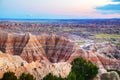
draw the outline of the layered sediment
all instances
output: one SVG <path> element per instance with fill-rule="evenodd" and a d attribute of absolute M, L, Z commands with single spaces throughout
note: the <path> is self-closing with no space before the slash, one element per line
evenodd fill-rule
<path fill-rule="evenodd" d="M 115 48 L 116 47 L 111 45 L 103 46 L 99 45 L 89 46 L 91 47 L 90 49 L 86 51 L 85 49 L 80 48 L 80 47 L 69 40 L 63 37 L 55 35 L 45 35 L 47 34 L 39 35 L 33 35 L 29 33 L 21 34 L 10 33 L 0 32 L 0 51 L 5 54 L 8 53 L 8 54 L 20 56 L 21 58 L 29 63 L 37 61 L 41 61 L 42 60 L 47 62 L 50 63 L 66 62 L 70 63 L 74 58 L 78 57 L 82 57 L 86 59 L 86 60 L 90 60 L 92 62 L 100 68 L 111 69 L 120 69 L 119 50 L 116 50 L 117 49 Z M 115 50 L 113 50 L 111 49 L 115 49 Z"/>

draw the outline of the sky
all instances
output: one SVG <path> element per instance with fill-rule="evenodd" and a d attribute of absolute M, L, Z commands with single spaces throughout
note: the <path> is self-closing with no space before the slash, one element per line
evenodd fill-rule
<path fill-rule="evenodd" d="M 120 18 L 120 0 L 0 0 L 0 19 L 4 18 L 17 19 L 77 19 L 100 18 Z"/>

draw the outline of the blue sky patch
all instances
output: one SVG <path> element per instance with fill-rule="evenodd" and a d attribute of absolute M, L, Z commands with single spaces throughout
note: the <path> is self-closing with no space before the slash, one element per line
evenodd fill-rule
<path fill-rule="evenodd" d="M 120 4 L 114 5 L 116 4 L 110 4 L 105 6 L 99 7 L 98 7 L 95 9 L 105 12 L 107 12 L 110 13 L 108 12 L 113 13 L 120 13 Z"/>
<path fill-rule="evenodd" d="M 111 0 L 114 2 L 120 2 L 120 0 Z"/>
<path fill-rule="evenodd" d="M 70 19 L 77 18 L 103 18 L 111 18 L 120 17 L 120 4 L 118 4 L 120 1 L 120 0 L 95 0 L 96 1 L 94 4 L 94 0 L 75 0 L 76 1 L 72 0 L 0 0 L 0 18 L 31 18 L 31 19 L 34 18 L 51 19 L 66 18 Z M 104 5 L 106 6 L 100 6 L 99 2 L 102 5 Z M 118 15 L 112 15 L 116 13 Z M 110 5 L 107 5 L 104 4 L 109 4 Z M 97 16 L 100 15 L 101 13 L 101 16 Z M 96 11 L 93 10 L 96 9 Z M 92 13 L 93 15 L 90 14 Z M 104 15 L 105 14 L 107 15 Z M 109 16 L 110 15 L 112 16 Z"/>

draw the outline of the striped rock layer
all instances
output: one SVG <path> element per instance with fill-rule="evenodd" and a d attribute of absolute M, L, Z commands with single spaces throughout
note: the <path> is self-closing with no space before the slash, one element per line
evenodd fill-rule
<path fill-rule="evenodd" d="M 17 55 L 21 57 L 22 57 L 22 59 L 30 63 L 30 62 L 35 61 L 40 61 L 44 60 L 44 61 L 53 63 L 60 62 L 71 62 L 74 58 L 78 57 L 82 57 L 86 59 L 86 60 L 90 60 L 92 62 L 100 68 L 111 69 L 120 69 L 120 62 L 119 58 L 109 58 L 102 54 L 103 53 L 99 51 L 99 49 L 95 51 L 91 50 L 87 51 L 74 44 L 74 43 L 67 39 L 63 37 L 54 35 L 46 35 L 44 34 L 39 36 L 33 35 L 29 33 L 21 34 L 17 34 L 13 33 L 13 34 L 2 32 L 0 32 L 0 51 L 3 53 L 8 53 L 12 55 Z M 111 53 L 111 57 L 113 55 L 115 55 Z M 107 55 L 109 54 L 108 52 Z"/>

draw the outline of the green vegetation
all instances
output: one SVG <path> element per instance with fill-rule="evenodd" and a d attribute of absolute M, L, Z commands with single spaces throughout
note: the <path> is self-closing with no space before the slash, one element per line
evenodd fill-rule
<path fill-rule="evenodd" d="M 93 64 L 89 61 L 87 61 L 82 58 L 78 58 L 74 59 L 74 61 L 72 63 L 72 73 L 73 71 L 76 75 L 76 80 L 90 80 L 94 78 L 98 72 L 98 67 Z"/>
<path fill-rule="evenodd" d="M 50 73 L 41 80 L 65 80 L 63 78 L 55 76 Z"/>
<path fill-rule="evenodd" d="M 19 79 L 20 80 L 36 80 L 33 75 L 32 75 L 28 73 L 29 74 L 22 73 L 22 74 Z"/>
<path fill-rule="evenodd" d="M 120 38 L 120 35 L 116 34 L 95 34 L 94 37 L 97 38 Z"/>
<path fill-rule="evenodd" d="M 76 74 L 75 73 L 71 71 L 68 76 L 65 80 L 76 80 Z"/>
<path fill-rule="evenodd" d="M 84 41 L 79 41 L 75 42 L 76 44 L 81 45 L 87 43 Z"/>
<path fill-rule="evenodd" d="M 57 77 L 53 75 L 50 73 L 42 79 L 45 80 L 90 80 L 94 78 L 98 72 L 98 70 L 97 66 L 93 65 L 90 61 L 87 61 L 82 58 L 78 58 L 74 59 L 75 60 L 71 63 L 72 65 L 72 70 L 69 74 L 67 78 L 65 78 Z"/>
<path fill-rule="evenodd" d="M 64 28 L 64 30 L 62 31 L 68 32 L 74 30 L 69 28 Z"/>
<path fill-rule="evenodd" d="M 120 77 L 120 70 L 117 70 L 109 69 L 106 71 L 111 72 L 109 71 L 114 71 L 118 73 Z"/>
<path fill-rule="evenodd" d="M 42 80 L 76 80 L 76 74 L 72 72 L 70 72 L 67 78 L 64 78 L 58 77 L 54 75 L 53 75 L 50 73 L 43 78 Z"/>
<path fill-rule="evenodd" d="M 0 80 L 17 80 L 17 77 L 16 77 L 14 72 L 6 72 L 5 74 L 4 72 L 3 78 Z"/>
<path fill-rule="evenodd" d="M 19 79 L 16 78 L 18 77 L 16 77 L 14 72 L 7 72 L 5 73 L 4 74 L 2 79 L 0 79 L 1 80 L 32 80 L 36 80 L 33 75 L 32 75 L 28 73 L 29 74 L 22 73 L 20 77 L 19 78 Z"/>
<path fill-rule="evenodd" d="M 43 78 L 42 80 L 91 80 L 95 77 L 98 72 L 98 70 L 97 66 L 93 65 L 90 61 L 87 61 L 82 58 L 76 58 L 76 60 L 75 58 L 71 64 L 72 64 L 72 69 L 67 78 L 64 78 L 58 77 L 54 75 L 53 75 L 50 73 Z M 29 74 L 22 73 L 20 77 L 19 78 L 19 79 L 16 78 L 18 77 L 16 77 L 14 72 L 7 72 L 5 73 L 4 74 L 2 79 L 0 79 L 1 80 L 32 80 L 36 80 L 33 75 L 32 75 L 28 73 Z M 119 75 L 120 73 L 120 71 L 116 71 L 118 72 Z"/>

